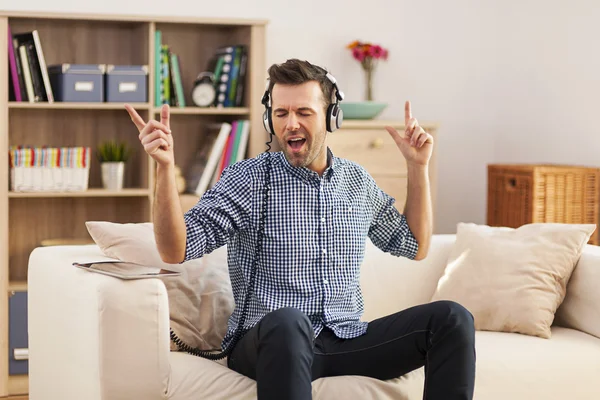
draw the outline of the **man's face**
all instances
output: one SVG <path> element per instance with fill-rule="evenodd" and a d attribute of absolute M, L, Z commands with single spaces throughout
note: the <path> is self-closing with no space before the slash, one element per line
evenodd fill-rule
<path fill-rule="evenodd" d="M 289 85 L 275 84 L 272 91 L 273 126 L 277 140 L 289 163 L 296 167 L 306 167 L 321 174 L 325 170 L 327 163 L 327 155 L 325 143 L 326 133 L 325 112 L 321 89 L 319 83 L 315 81 L 311 81 L 298 85 Z"/>

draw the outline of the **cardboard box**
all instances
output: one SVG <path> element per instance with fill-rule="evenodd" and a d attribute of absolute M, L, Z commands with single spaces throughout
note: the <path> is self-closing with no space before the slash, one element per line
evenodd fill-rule
<path fill-rule="evenodd" d="M 128 66 L 107 65 L 105 84 L 105 97 L 107 102 L 148 102 L 148 66 L 144 65 L 136 66 Z"/>
<path fill-rule="evenodd" d="M 104 78 L 106 67 L 104 64 L 58 64 L 47 67 L 53 92 L 55 97 L 55 101 L 66 102 L 104 102 Z"/>

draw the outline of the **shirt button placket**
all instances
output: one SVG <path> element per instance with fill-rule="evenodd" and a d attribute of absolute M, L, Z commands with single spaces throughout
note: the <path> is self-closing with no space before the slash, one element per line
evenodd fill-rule
<path fill-rule="evenodd" d="M 326 202 L 323 184 L 323 180 L 321 180 L 319 187 L 319 196 L 320 200 L 319 202 L 321 218 L 320 217 L 321 225 L 321 230 L 322 258 L 321 269 L 322 283 L 324 287 L 324 301 L 327 301 L 328 288 L 327 287 L 329 283 L 327 275 L 327 251 L 326 247 L 328 238 L 327 237 L 327 230 L 325 224 L 326 220 L 325 216 L 326 208 L 323 204 Z"/>

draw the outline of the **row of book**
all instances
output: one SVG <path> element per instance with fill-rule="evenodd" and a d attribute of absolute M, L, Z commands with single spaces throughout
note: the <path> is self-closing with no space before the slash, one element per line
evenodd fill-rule
<path fill-rule="evenodd" d="M 40 147 L 10 146 L 9 155 L 11 190 L 17 192 L 54 191 L 82 191 L 88 188 L 91 151 L 89 147 Z"/>
<path fill-rule="evenodd" d="M 39 34 L 37 30 L 21 33 L 13 34 L 9 25 L 8 32 L 9 86 L 9 98 L 11 101 L 24 102 L 54 102 L 54 98 Z"/>
<path fill-rule="evenodd" d="M 232 45 L 218 48 L 209 60 L 205 71 L 198 72 L 212 72 L 212 80 L 216 94 L 212 107 L 242 107 L 248 59 L 247 47 L 243 45 Z M 155 34 L 155 103 L 156 107 L 166 104 L 176 107 L 185 107 L 186 103 L 181 75 L 181 58 L 171 48 L 169 44 L 163 42 L 162 31 L 156 29 Z M 190 92 L 194 82 L 190 82 Z"/>
<path fill-rule="evenodd" d="M 216 92 L 215 100 L 213 105 L 216 107 L 239 107 L 243 105 L 243 100 L 247 68 L 248 56 L 247 47 L 243 45 L 236 45 L 219 48 L 209 62 L 207 70 L 213 73 L 213 76 Z"/>
<path fill-rule="evenodd" d="M 187 172 L 186 181 L 186 192 L 200 196 L 218 181 L 224 169 L 231 165 L 244 159 L 248 142 L 250 127 L 250 120 L 236 120 L 231 123 L 226 122 L 210 124 L 207 128 L 207 139 L 204 145 L 198 149 L 190 166 Z"/>
<path fill-rule="evenodd" d="M 185 107 L 186 105 L 181 75 L 180 60 L 179 56 L 173 52 L 168 44 L 162 43 L 162 31 L 156 29 L 155 34 L 155 105 L 159 106 L 163 104 L 167 104 L 177 107 Z"/>

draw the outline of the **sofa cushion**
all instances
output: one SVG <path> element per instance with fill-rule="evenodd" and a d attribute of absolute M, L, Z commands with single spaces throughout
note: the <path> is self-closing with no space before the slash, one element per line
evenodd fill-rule
<path fill-rule="evenodd" d="M 476 331 L 477 366 L 474 398 L 490 400 L 520 400 L 539 399 L 552 400 L 600 398 L 600 385 L 596 385 L 600 369 L 600 339 L 572 329 L 553 327 L 551 339 L 547 340 L 537 337 L 512 333 Z M 181 353 L 172 353 L 170 357 L 171 373 L 167 395 L 168 400 L 184 400 L 196 398 L 200 392 L 204 400 L 236 399 L 256 400 L 256 382 L 227 368 L 224 361 L 215 362 Z M 366 377 L 349 376 L 327 377 L 313 381 L 313 400 L 339 399 L 356 400 L 423 400 L 424 369 L 420 368 L 401 377 L 384 381 Z"/>
<path fill-rule="evenodd" d="M 159 255 L 154 236 L 153 223 L 132 223 L 122 224 L 100 221 L 87 221 L 86 225 L 90 235 L 106 256 L 140 265 L 145 265 L 180 271 L 182 275 L 163 279 L 168 295 L 170 320 L 173 331 L 185 344 L 204 350 L 220 350 L 222 341 L 227 329 L 227 320 L 233 311 L 234 303 L 228 272 L 226 248 L 223 247 L 199 259 L 187 261 L 181 264 L 170 264 L 163 262 Z M 178 350 L 177 345 L 171 341 L 171 350 Z"/>
<path fill-rule="evenodd" d="M 476 329 L 505 332 L 515 332 L 547 338 L 551 335 L 550 329 L 557 309 L 564 299 L 568 281 L 585 245 L 596 227 L 592 224 L 537 223 L 525 225 L 518 228 L 494 227 L 469 223 L 458 223 L 456 241 L 450 254 L 444 274 L 440 279 L 432 300 L 453 300 L 467 308 L 474 316 Z"/>
<path fill-rule="evenodd" d="M 576 330 L 553 326 L 551 338 L 547 339 L 525 335 L 497 332 L 476 332 L 477 363 L 475 393 L 474 399 L 499 400 L 541 399 L 552 400 L 600 399 L 600 386 L 597 381 L 600 374 L 600 339 Z"/>
<path fill-rule="evenodd" d="M 587 245 L 575 268 L 567 287 L 567 294 L 562 304 L 557 311 L 555 323 L 558 325 L 582 331 L 600 338 L 600 247 L 593 245 Z"/>
<path fill-rule="evenodd" d="M 443 274 L 447 259 L 455 240 L 454 235 L 446 234 L 438 234 L 433 236 L 429 252 L 425 259 L 416 261 L 403 257 L 398 257 L 382 251 L 373 244 L 371 240 L 366 240 L 365 256 L 360 273 L 360 284 L 364 302 L 364 309 L 363 320 L 369 321 L 389 315 L 413 306 L 429 302 L 436 289 L 437 282 Z"/>
<path fill-rule="evenodd" d="M 228 368 L 224 361 L 215 362 L 183 353 L 170 353 L 171 373 L 167 390 L 166 398 L 170 400 L 184 400 L 197 399 L 200 393 L 203 400 L 220 400 L 225 399 L 248 400 L 256 400 L 256 382 Z M 312 386 L 312 399 L 317 400 L 344 399 L 353 400 L 408 400 L 417 399 L 422 400 L 424 376 L 423 367 L 402 377 L 384 381 L 368 377 L 358 376 L 349 376 L 327 377 L 314 380 Z"/>

